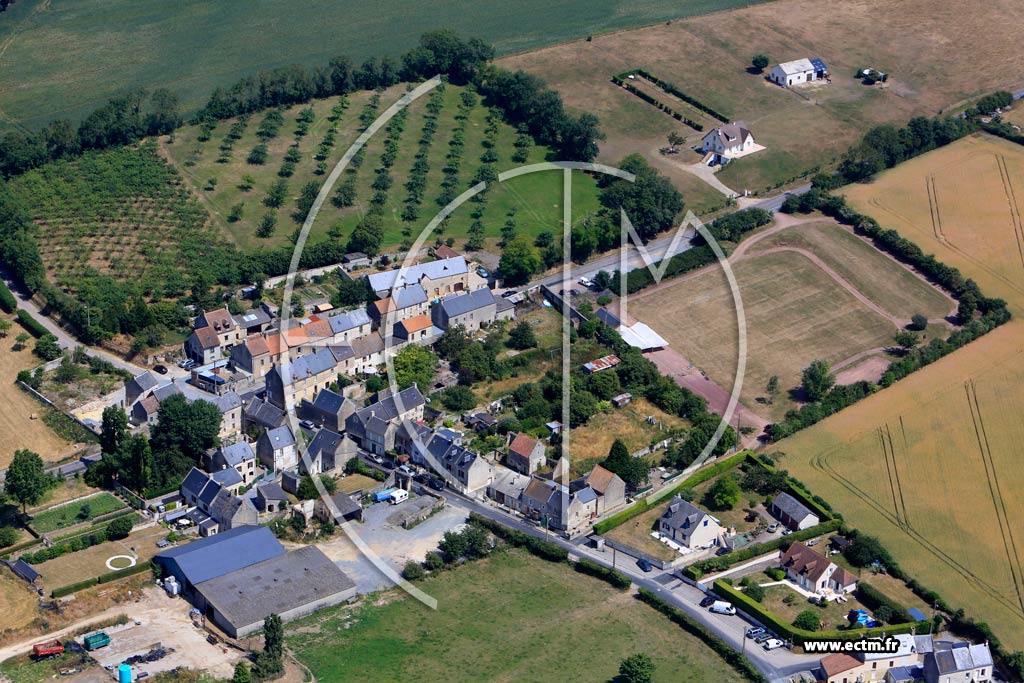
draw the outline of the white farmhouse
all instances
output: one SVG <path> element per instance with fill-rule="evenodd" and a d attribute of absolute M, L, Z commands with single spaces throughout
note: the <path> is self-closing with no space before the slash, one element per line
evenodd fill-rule
<path fill-rule="evenodd" d="M 826 64 L 820 59 L 816 58 L 810 59 L 805 58 L 779 64 L 773 67 L 769 75 L 771 81 L 783 87 L 789 87 L 814 81 L 828 79 L 828 70 Z"/>
<path fill-rule="evenodd" d="M 702 140 L 702 151 L 707 155 L 705 163 L 709 165 L 723 165 L 731 160 L 760 149 L 756 144 L 753 135 L 743 122 L 739 121 L 716 127 L 706 134 Z"/>

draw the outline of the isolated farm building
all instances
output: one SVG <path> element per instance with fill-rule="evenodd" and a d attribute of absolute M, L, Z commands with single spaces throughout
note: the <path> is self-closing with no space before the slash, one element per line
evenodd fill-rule
<path fill-rule="evenodd" d="M 289 426 L 285 425 L 268 430 L 257 439 L 256 452 L 261 465 L 269 470 L 278 471 L 289 469 L 297 465 L 298 457 L 295 438 Z"/>
<path fill-rule="evenodd" d="M 314 515 L 316 519 L 324 523 L 331 521 L 338 523 L 345 521 L 358 521 L 362 519 L 362 505 L 348 494 L 343 492 L 338 492 L 330 497 L 332 504 L 328 505 L 322 498 L 318 498 L 314 507 Z"/>
<path fill-rule="evenodd" d="M 756 145 L 753 135 L 743 122 L 739 121 L 715 127 L 702 138 L 702 152 L 712 155 L 709 161 L 709 165 L 723 164 L 736 157 L 755 149 Z"/>
<path fill-rule="evenodd" d="M 497 302 L 491 291 L 485 287 L 471 292 L 445 299 L 431 309 L 431 313 L 435 324 L 442 329 L 447 329 L 456 325 L 462 325 L 467 331 L 471 332 L 491 323 L 496 319 L 497 311 Z"/>
<path fill-rule="evenodd" d="M 211 453 L 207 470 L 213 472 L 228 468 L 236 470 L 246 484 L 255 479 L 257 458 L 252 446 L 247 442 L 241 441 L 234 444 L 220 446 Z"/>
<path fill-rule="evenodd" d="M 274 320 L 275 315 L 274 310 L 269 304 L 265 303 L 257 307 L 250 309 L 239 315 L 233 316 L 234 321 L 239 328 L 242 334 L 249 335 L 259 334 L 264 332 L 270 327 Z"/>
<path fill-rule="evenodd" d="M 522 474 L 531 475 L 546 462 L 546 448 L 543 442 L 524 432 L 516 434 L 509 433 L 509 444 L 506 459 L 507 466 L 511 469 Z"/>
<path fill-rule="evenodd" d="M 688 548 L 705 548 L 716 544 L 721 534 L 719 520 L 679 496 L 674 496 L 659 519 L 658 531 L 664 536 Z"/>
<path fill-rule="evenodd" d="M 268 527 L 253 526 L 243 526 L 163 551 L 154 557 L 154 563 L 161 567 L 164 576 L 174 576 L 183 586 L 187 598 L 197 584 L 284 554 L 285 550 Z"/>
<path fill-rule="evenodd" d="M 827 79 L 829 74 L 826 64 L 820 59 L 815 58 L 811 59 L 804 58 L 779 64 L 772 68 L 769 75 L 771 81 L 783 87 L 789 87 L 819 80 Z"/>
<path fill-rule="evenodd" d="M 617 355 L 608 355 L 583 364 L 583 369 L 588 375 L 602 370 L 613 368 L 621 362 Z"/>
<path fill-rule="evenodd" d="M 369 286 L 378 296 L 383 297 L 396 288 L 401 288 L 414 284 L 419 284 L 431 298 L 437 298 L 454 293 L 469 291 L 469 271 L 467 263 L 462 255 L 430 262 L 368 275 Z"/>
<path fill-rule="evenodd" d="M 4 561 L 14 574 L 34 587 L 42 576 L 39 572 L 24 560 L 19 559 L 13 562 Z"/>
<path fill-rule="evenodd" d="M 271 614 L 278 614 L 284 623 L 352 599 L 356 593 L 356 584 L 316 547 L 306 546 L 291 552 L 280 554 L 204 581 L 195 586 L 197 607 L 214 623 L 232 638 L 240 638 L 262 630 L 264 619 Z"/>
<path fill-rule="evenodd" d="M 818 553 L 801 542 L 797 541 L 793 543 L 780 559 L 780 566 L 786 573 L 788 579 L 802 588 L 819 594 L 838 593 L 849 593 L 856 589 L 857 579 L 854 575 Z"/>
<path fill-rule="evenodd" d="M 820 522 L 820 518 L 787 492 L 780 492 L 773 500 L 769 511 L 786 527 L 795 531 L 805 529 L 816 525 Z"/>
<path fill-rule="evenodd" d="M 967 642 L 935 641 L 933 651 L 925 654 L 922 664 L 926 683 L 949 683 L 957 681 L 969 681 L 973 683 L 984 683 L 993 680 L 993 659 L 988 643 L 980 644 L 972 644 Z"/>
<path fill-rule="evenodd" d="M 662 349 L 668 346 L 669 342 L 662 337 L 650 327 L 644 323 L 637 322 L 631 325 L 621 325 L 618 330 L 623 340 L 632 347 L 640 349 L 642 351 L 649 351 Z"/>

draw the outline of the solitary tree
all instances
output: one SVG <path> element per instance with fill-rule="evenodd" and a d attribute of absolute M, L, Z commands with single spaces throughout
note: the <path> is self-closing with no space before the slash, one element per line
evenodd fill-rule
<path fill-rule="evenodd" d="M 728 475 L 724 475 L 719 478 L 709 489 L 707 493 L 707 501 L 709 506 L 717 510 L 725 510 L 732 509 L 740 499 L 741 491 L 739 485 L 733 477 Z"/>
<path fill-rule="evenodd" d="M 769 57 L 764 54 L 756 54 L 752 59 L 752 64 L 758 71 L 762 71 L 768 66 L 769 62 Z"/>
<path fill-rule="evenodd" d="M 6 337 L 12 326 L 12 322 L 4 318 L 0 318 L 0 337 Z"/>
<path fill-rule="evenodd" d="M 895 335 L 894 339 L 897 344 L 904 349 L 909 350 L 916 346 L 920 343 L 919 335 L 911 331 L 900 331 Z"/>
<path fill-rule="evenodd" d="M 668 142 L 671 149 L 675 150 L 676 147 L 684 142 L 685 138 L 676 131 L 673 131 L 668 134 Z"/>
<path fill-rule="evenodd" d="M 23 349 L 30 338 L 30 335 L 24 332 L 17 334 L 15 341 L 15 346 L 14 350 L 18 351 Z"/>
<path fill-rule="evenodd" d="M 808 631 L 818 631 L 821 625 L 819 614 L 811 610 L 804 610 L 794 619 L 793 624 L 797 628 Z"/>
<path fill-rule="evenodd" d="M 779 380 L 777 375 L 772 375 L 769 379 L 766 386 L 766 392 L 768 395 L 768 403 L 772 405 L 779 392 Z"/>
<path fill-rule="evenodd" d="M 537 340 L 530 323 L 524 320 L 513 327 L 509 334 L 508 346 L 514 349 L 523 350 L 537 346 Z"/>
<path fill-rule="evenodd" d="M 644 653 L 637 653 L 628 657 L 621 662 L 619 669 L 619 674 L 624 678 L 627 683 L 650 683 L 653 677 L 654 665 L 650 657 Z"/>
<path fill-rule="evenodd" d="M 43 461 L 39 455 L 27 449 L 21 449 L 16 451 L 8 468 L 4 486 L 6 494 L 12 499 L 21 504 L 24 513 L 28 505 L 33 505 L 39 502 L 49 486 L 49 477 L 45 471 Z"/>
<path fill-rule="evenodd" d="M 802 387 L 806 398 L 810 401 L 817 401 L 823 398 L 835 383 L 835 378 L 830 372 L 829 365 L 824 361 L 819 359 L 814 361 L 802 371 Z"/>
<path fill-rule="evenodd" d="M 928 318 L 921 314 L 916 314 L 912 316 L 911 321 L 910 329 L 917 331 L 922 331 L 926 329 L 928 322 Z"/>

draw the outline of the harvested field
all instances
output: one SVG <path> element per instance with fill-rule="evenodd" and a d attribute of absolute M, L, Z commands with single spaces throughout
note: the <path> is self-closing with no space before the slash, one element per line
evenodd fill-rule
<path fill-rule="evenodd" d="M 38 453 L 46 462 L 59 460 L 73 451 L 73 445 L 57 436 L 41 419 L 44 412 L 44 405 L 14 385 L 18 372 L 38 366 L 39 360 L 31 353 L 31 343 L 27 348 L 17 351 L 13 350 L 15 336 L 23 330 L 16 325 L 8 337 L 0 340 L 0 381 L 7 389 L 5 399 L 5 410 L 0 411 L 0 441 L 5 445 L 0 452 L 0 467 L 7 467 L 16 450 L 26 448 Z M 31 419 L 33 415 L 39 419 Z"/>
<path fill-rule="evenodd" d="M 967 14 L 956 4 L 920 0 L 877 2 L 857 0 L 832 6 L 824 13 L 813 0 L 782 1 L 625 31 L 505 58 L 499 63 L 535 73 L 558 89 L 571 107 L 597 113 L 608 136 L 601 160 L 614 163 L 630 150 L 654 157 L 672 129 L 687 137 L 687 147 L 700 135 L 610 82 L 611 75 L 640 66 L 733 119 L 745 121 L 767 150 L 730 164 L 721 174 L 721 181 L 737 190 L 760 190 L 782 183 L 814 166 L 828 165 L 873 123 L 901 123 L 915 115 L 933 115 L 957 103 L 1012 84 L 1006 82 L 1019 77 L 1020 50 L 1016 28 L 1024 18 L 1024 8 L 1011 0 L 999 0 Z M 768 53 L 773 62 L 816 56 L 826 61 L 833 76 L 831 84 L 791 92 L 768 83 L 762 75 L 747 73 L 751 54 Z M 871 63 L 893 74 L 885 87 L 862 85 L 852 74 Z M 983 41 L 987 49 L 975 49 Z"/>
<path fill-rule="evenodd" d="M 14 576 L 14 574 L 5 568 L 0 573 L 0 614 L 3 614 L 2 629 L 18 628 L 31 622 L 37 615 L 36 607 L 39 596 L 22 580 Z"/>
<path fill-rule="evenodd" d="M 1024 221 L 1024 147 L 986 134 L 977 134 L 904 163 L 882 174 L 874 182 L 843 188 L 848 201 L 856 208 L 915 242 L 924 250 L 976 280 L 986 294 L 1005 298 L 1016 315 L 1024 311 Z"/>
<path fill-rule="evenodd" d="M 817 358 L 834 364 L 864 350 L 888 344 L 897 330 L 894 324 L 863 305 L 804 256 L 793 251 L 750 256 L 733 265 L 743 299 L 746 318 L 748 351 L 746 372 L 741 401 L 752 408 L 763 395 L 769 378 L 777 374 L 781 392 L 772 405 L 758 405 L 755 412 L 777 419 L 795 404 L 785 393 L 799 385 L 801 369 Z M 629 307 L 630 314 L 652 326 L 670 342 L 673 348 L 702 369 L 720 386 L 731 386 L 735 375 L 738 343 L 736 316 L 729 287 L 720 268 L 702 271 L 696 277 L 679 279 L 675 286 L 654 290 L 652 295 L 634 294 Z"/>
<path fill-rule="evenodd" d="M 908 573 L 975 618 L 986 621 L 1012 650 L 1024 647 L 1024 542 L 1020 530 L 1024 520 L 1024 507 L 1017 494 L 1024 485 L 1017 455 L 1024 432 L 1019 416 L 1020 387 L 1024 381 L 1023 323 L 1015 320 L 927 368 L 819 424 L 777 444 L 786 455 L 783 465 L 841 512 L 848 523 L 878 536 Z"/>

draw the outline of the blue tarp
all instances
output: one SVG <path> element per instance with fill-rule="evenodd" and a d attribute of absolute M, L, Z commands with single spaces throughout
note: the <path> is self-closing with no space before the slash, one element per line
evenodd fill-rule
<path fill-rule="evenodd" d="M 916 608 L 908 608 L 907 612 L 913 620 L 918 621 L 923 621 L 927 620 L 926 615 Z"/>

